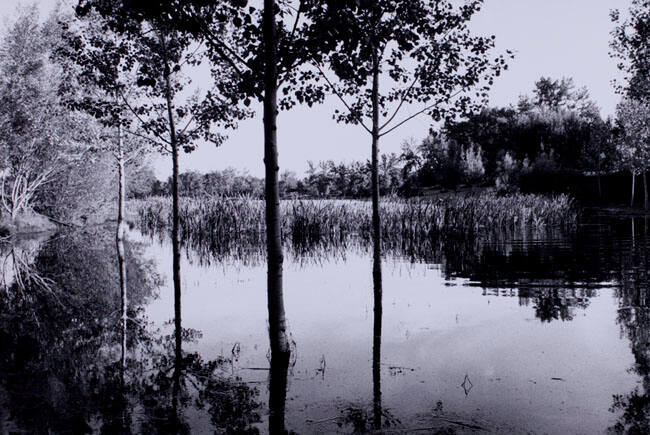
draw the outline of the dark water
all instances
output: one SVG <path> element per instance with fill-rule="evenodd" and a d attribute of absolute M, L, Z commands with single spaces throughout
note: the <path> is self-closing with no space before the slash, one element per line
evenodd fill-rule
<path fill-rule="evenodd" d="M 472 240 L 429 241 L 425 244 L 386 240 L 382 272 L 382 295 L 378 301 L 373 290 L 372 252 L 363 242 L 351 240 L 336 246 L 288 246 L 285 262 L 285 304 L 294 349 L 288 372 L 270 373 L 266 296 L 266 267 L 259 249 L 243 249 L 232 255 L 210 255 L 210 248 L 186 247 L 183 265 L 182 331 L 175 331 L 170 246 L 158 235 L 151 237 L 132 230 L 127 249 L 129 296 L 126 367 L 121 366 L 120 296 L 114 238 L 110 228 L 4 243 L 1 248 L 0 315 L 0 422 L 1 433 L 245 433 L 268 432 L 269 397 L 282 399 L 283 394 L 269 390 L 269 377 L 286 377 L 285 417 L 287 429 L 299 433 L 366 432 L 379 427 L 386 433 L 650 433 L 650 302 L 646 297 L 648 286 L 648 219 L 589 213 L 575 232 L 550 231 Z M 175 333 L 182 334 L 183 349 L 175 348 Z"/>

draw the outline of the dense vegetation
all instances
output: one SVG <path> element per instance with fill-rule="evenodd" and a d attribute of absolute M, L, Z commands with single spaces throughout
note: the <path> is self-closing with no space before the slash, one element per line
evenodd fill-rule
<path fill-rule="evenodd" d="M 637 100 L 626 100 L 619 107 L 616 119 L 603 119 L 585 88 L 576 88 L 571 78 L 542 78 L 535 84 L 532 94 L 507 107 L 485 107 L 462 118 L 449 118 L 426 138 L 405 140 L 401 152 L 380 155 L 377 164 L 380 195 L 419 196 L 434 188 L 493 187 L 502 192 L 576 192 L 574 186 L 580 178 L 594 180 L 590 188 L 601 195 L 613 174 L 626 173 L 644 177 L 650 156 L 647 150 L 644 126 L 645 106 Z M 22 12 L 5 34 L 0 58 L 2 105 L 0 112 L 2 135 L 2 219 L 32 209 L 63 222 L 101 221 L 111 216 L 115 207 L 117 171 L 110 142 L 114 136 L 106 122 L 86 114 L 72 103 L 89 90 L 87 85 L 73 78 L 81 70 L 64 54 L 68 36 L 59 23 L 69 24 L 74 18 L 55 13 L 42 24 L 34 8 Z M 311 163 L 303 176 L 286 170 L 280 173 L 278 188 L 282 198 L 362 199 L 371 196 L 372 161 L 340 163 L 331 160 Z M 263 198 L 265 192 L 264 180 L 234 168 L 202 174 L 191 171 L 179 174 L 178 189 L 181 196 L 198 198 L 203 196 Z M 126 163 L 126 193 L 131 199 L 172 194 L 172 179 L 158 180 L 144 158 Z M 622 185 L 619 177 L 610 189 L 620 198 L 629 197 L 630 188 Z M 128 145 L 139 153 L 144 140 L 131 135 Z"/>
<path fill-rule="evenodd" d="M 568 196 L 562 195 L 547 198 L 534 195 L 516 194 L 506 196 L 484 193 L 476 195 L 452 195 L 444 198 L 403 200 L 396 197 L 383 200 L 379 205 L 382 216 L 382 237 L 389 242 L 416 243 L 447 236 L 488 236 L 494 233 L 549 229 L 559 227 L 569 228 L 576 224 L 577 208 Z M 185 199 L 181 201 L 180 222 L 183 241 L 201 250 L 214 250 L 218 255 L 264 246 L 264 201 L 244 197 L 240 198 Z M 371 241 L 371 205 L 368 201 L 314 200 L 298 200 L 282 201 L 281 206 L 283 218 L 281 225 L 283 237 L 294 244 L 314 245 L 322 242 L 341 243 L 358 237 L 366 241 Z M 131 201 L 132 222 L 147 232 L 166 233 L 171 226 L 168 196 Z"/>
<path fill-rule="evenodd" d="M 532 96 L 522 96 L 516 106 L 485 108 L 463 120 L 449 121 L 420 142 L 410 139 L 404 142 L 401 152 L 381 155 L 378 164 L 380 193 L 408 197 L 421 195 L 431 188 L 455 189 L 463 186 L 494 187 L 501 192 L 525 192 L 538 193 L 565 192 L 576 193 L 573 184 L 582 179 L 594 179 L 592 188 L 597 195 L 602 196 L 603 184 L 613 176 L 622 172 L 643 174 L 645 170 L 644 145 L 637 142 L 639 137 L 630 121 L 630 111 L 640 120 L 643 107 L 625 109 L 627 102 L 619 107 L 620 120 L 603 119 L 585 88 L 576 89 L 571 79 L 542 78 L 536 83 Z M 330 160 L 316 163 L 310 162 L 303 178 L 292 172 L 281 173 L 279 186 L 283 198 L 366 198 L 370 196 L 371 162 L 338 163 Z M 202 174 L 190 171 L 180 174 L 179 185 L 181 195 L 190 197 L 247 195 L 256 198 L 263 197 L 264 184 L 262 179 L 230 169 Z M 137 197 L 171 194 L 171 180 L 164 182 L 149 178 L 148 183 L 139 185 Z M 628 195 L 628 188 L 617 183 L 616 188 L 620 199 Z"/>

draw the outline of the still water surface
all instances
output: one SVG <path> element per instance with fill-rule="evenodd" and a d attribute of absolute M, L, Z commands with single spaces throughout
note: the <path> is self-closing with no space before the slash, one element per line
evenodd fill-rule
<path fill-rule="evenodd" d="M 383 261 L 381 347 L 372 342 L 379 323 L 374 311 L 372 251 L 361 242 L 306 252 L 290 248 L 285 259 L 285 305 L 294 348 L 287 375 L 286 428 L 298 433 L 369 432 L 378 411 L 384 432 L 443 433 L 646 433 L 650 420 L 650 305 L 646 297 L 648 281 L 648 220 L 591 213 L 583 218 L 577 231 L 497 237 L 486 240 L 440 242 L 424 253 L 390 245 Z M 129 427 L 133 432 L 165 433 L 171 430 L 196 433 L 268 431 L 269 365 L 265 262 L 256 254 L 213 258 L 187 247 L 183 260 L 182 324 L 187 373 L 177 373 L 172 360 L 174 302 L 171 274 L 171 248 L 161 235 L 148 236 L 134 230 L 129 234 L 130 331 L 126 379 L 117 376 L 119 296 L 111 230 L 57 235 L 51 240 L 21 241 L 5 246 L 3 312 L 1 319 L 0 422 L 3 431 L 54 432 L 104 431 Z M 24 262 L 33 276 L 21 287 L 16 282 Z"/>

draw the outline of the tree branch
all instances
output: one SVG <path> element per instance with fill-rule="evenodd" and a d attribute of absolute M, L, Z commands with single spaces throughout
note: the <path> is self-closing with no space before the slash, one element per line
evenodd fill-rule
<path fill-rule="evenodd" d="M 249 71 L 253 72 L 254 68 L 233 49 L 229 46 L 216 38 L 199 20 L 195 19 L 195 24 L 197 24 L 201 33 L 214 47 L 220 57 L 231 65 L 240 76 L 243 72 L 233 59 L 233 58 L 246 67 Z M 229 57 L 226 52 L 230 54 Z"/>
<path fill-rule="evenodd" d="M 353 110 L 343 97 L 334 86 L 329 79 L 318 65 L 315 65 L 320 74 L 324 79 L 332 91 L 340 100 L 351 114 L 353 113 Z M 365 125 L 361 119 L 358 119 L 359 124 L 369 133 L 372 134 L 372 131 Z"/>
<path fill-rule="evenodd" d="M 399 122 L 388 130 L 381 134 L 380 133 L 380 138 L 388 134 L 407 122 L 414 118 L 431 109 L 437 105 L 442 101 L 439 100 L 434 103 L 425 107 L 421 110 L 412 115 L 411 115 Z M 453 98 L 462 92 L 462 90 L 460 90 L 455 93 L 449 97 L 449 99 Z"/>
<path fill-rule="evenodd" d="M 136 117 L 142 125 L 146 125 L 146 123 L 139 115 L 129 103 L 128 101 L 120 91 L 120 95 L 124 103 L 127 107 Z M 170 145 L 170 142 L 158 134 L 154 132 L 153 135 L 160 140 L 166 144 Z M 151 140 L 150 138 L 147 139 Z"/>
<path fill-rule="evenodd" d="M 386 126 L 392 122 L 394 118 L 395 118 L 402 107 L 408 95 L 419 79 L 420 78 L 416 75 L 415 79 L 413 81 L 409 87 L 405 91 L 398 106 L 392 116 L 381 126 L 380 125 L 379 131 L 382 131 Z"/>

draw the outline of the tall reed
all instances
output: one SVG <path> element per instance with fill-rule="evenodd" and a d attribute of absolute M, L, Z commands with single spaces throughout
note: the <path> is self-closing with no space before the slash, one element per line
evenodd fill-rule
<path fill-rule="evenodd" d="M 577 219 L 577 209 L 569 195 L 559 195 L 551 197 L 521 194 L 501 196 L 491 193 L 472 195 L 409 200 L 390 198 L 379 203 L 382 220 L 382 238 L 389 245 L 424 243 L 432 238 L 449 237 L 487 237 L 497 234 L 525 231 L 542 231 L 552 228 L 575 226 Z M 180 210 L 181 237 L 186 245 L 217 252 L 256 250 L 264 244 L 264 201 L 245 197 L 229 198 L 182 199 Z M 281 203 L 283 238 L 298 247 L 321 243 L 340 244 L 351 236 L 369 241 L 371 234 L 371 205 L 369 201 L 349 200 L 288 200 Z M 170 227 L 171 199 L 164 197 L 156 197 L 131 201 L 131 221 L 145 232 L 163 232 Z"/>

